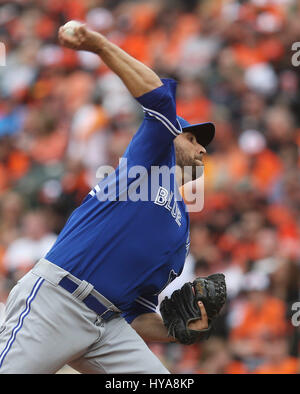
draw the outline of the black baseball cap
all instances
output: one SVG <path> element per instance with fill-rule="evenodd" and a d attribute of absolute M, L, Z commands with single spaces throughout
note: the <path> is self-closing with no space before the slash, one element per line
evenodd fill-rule
<path fill-rule="evenodd" d="M 215 127 L 213 123 L 209 122 L 201 123 L 192 125 L 187 121 L 183 118 L 179 116 L 177 116 L 177 118 L 182 128 L 183 133 L 184 132 L 190 132 L 194 134 L 196 138 L 198 143 L 202 145 L 203 147 L 207 147 L 213 139 L 215 135 Z"/>

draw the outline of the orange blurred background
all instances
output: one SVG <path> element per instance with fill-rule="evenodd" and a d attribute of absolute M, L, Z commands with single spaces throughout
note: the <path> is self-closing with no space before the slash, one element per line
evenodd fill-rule
<path fill-rule="evenodd" d="M 220 271 L 225 273 L 228 285 L 228 302 L 216 324 L 213 337 L 205 343 L 186 347 L 176 344 L 148 344 L 173 373 L 248 373 L 299 373 L 299 329 L 291 324 L 293 303 L 299 302 L 300 234 L 300 181 L 299 164 L 300 120 L 299 69 L 292 65 L 292 44 L 300 40 L 300 8 L 297 0 L 201 0 L 120 1 L 116 0 L 46 0 L 24 1 L 0 2 L 0 40 L 6 46 L 6 66 L 0 68 L 0 300 L 4 304 L 11 288 L 50 248 L 69 215 L 96 182 L 96 169 L 103 164 L 116 165 L 142 119 L 142 112 L 121 83 L 95 55 L 66 49 L 58 46 L 57 33 L 59 26 L 72 19 L 82 20 L 155 70 L 162 77 L 172 77 L 178 81 L 177 100 L 178 114 L 190 122 L 213 121 L 216 125 L 216 135 L 205 160 L 205 206 L 202 212 L 191 215 L 191 249 L 182 278 L 177 279 L 172 288 L 197 276 Z"/>

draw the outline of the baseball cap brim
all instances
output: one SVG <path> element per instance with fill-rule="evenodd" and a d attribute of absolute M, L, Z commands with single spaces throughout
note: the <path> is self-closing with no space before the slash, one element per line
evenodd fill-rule
<path fill-rule="evenodd" d="M 178 120 L 181 125 L 183 133 L 184 132 L 190 132 L 195 135 L 196 138 L 198 143 L 205 147 L 206 147 L 210 144 L 213 139 L 215 135 L 215 127 L 213 123 L 211 122 L 207 122 L 191 125 L 184 119 L 178 116 Z"/>

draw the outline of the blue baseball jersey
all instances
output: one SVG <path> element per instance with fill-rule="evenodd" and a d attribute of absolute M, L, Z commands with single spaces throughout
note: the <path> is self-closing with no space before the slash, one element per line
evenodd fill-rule
<path fill-rule="evenodd" d="M 176 164 L 175 150 L 173 141 L 182 131 L 176 115 L 176 82 L 171 79 L 162 79 L 163 85 L 137 98 L 145 113 L 144 119 L 129 145 L 117 168 L 99 183 L 95 187 L 85 198 L 80 206 L 74 210 L 50 251 L 45 255 L 46 259 L 68 271 L 78 278 L 89 282 L 102 294 L 119 308 L 129 323 L 141 313 L 155 312 L 158 301 L 158 294 L 174 279 L 181 273 L 189 246 L 189 216 L 184 202 L 177 187 L 174 171 L 160 171 L 174 168 Z"/>

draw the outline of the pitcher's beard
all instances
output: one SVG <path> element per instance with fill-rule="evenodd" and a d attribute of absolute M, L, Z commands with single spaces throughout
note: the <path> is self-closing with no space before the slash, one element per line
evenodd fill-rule
<path fill-rule="evenodd" d="M 204 166 L 203 164 L 199 165 L 199 160 L 194 159 L 187 155 L 185 151 L 175 146 L 176 158 L 176 165 L 181 168 L 182 176 L 182 184 L 195 180 L 203 175 L 204 170 Z"/>

